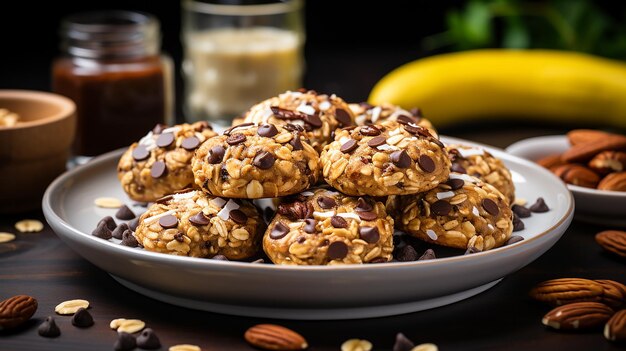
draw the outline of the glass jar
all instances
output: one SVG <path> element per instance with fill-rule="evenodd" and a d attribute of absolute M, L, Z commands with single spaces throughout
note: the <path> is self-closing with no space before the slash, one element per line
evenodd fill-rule
<path fill-rule="evenodd" d="M 172 63 L 169 57 L 160 53 L 160 25 L 156 18 L 147 14 L 124 11 L 105 11 L 75 14 L 64 19 L 61 26 L 61 50 L 63 55 L 54 61 L 52 69 L 52 83 L 53 91 L 71 98 L 77 104 L 77 131 L 73 147 L 74 155 L 93 156 L 121 147 L 127 146 L 137 140 L 158 123 L 170 124 L 173 120 L 172 111 L 173 96 L 172 87 Z"/>
<path fill-rule="evenodd" d="M 301 87 L 304 64 L 303 52 L 304 34 L 302 7 L 302 0 L 267 1 L 217 0 L 183 0 L 183 21 L 182 34 L 185 55 L 183 65 L 183 70 L 185 81 L 185 107 L 186 117 L 189 122 L 208 119 L 217 124 L 229 125 L 232 118 L 239 115 L 258 102 L 287 90 L 295 90 Z"/>

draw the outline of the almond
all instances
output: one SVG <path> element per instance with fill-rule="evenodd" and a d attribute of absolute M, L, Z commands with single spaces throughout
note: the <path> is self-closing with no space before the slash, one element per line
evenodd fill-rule
<path fill-rule="evenodd" d="M 529 296 L 536 300 L 547 303 L 554 306 L 566 305 L 571 303 L 587 301 L 588 302 L 597 302 L 602 300 L 602 296 L 604 289 L 600 284 L 592 280 L 577 278 L 563 278 L 545 281 L 537 285 L 530 291 Z"/>
<path fill-rule="evenodd" d="M 600 327 L 610 319 L 614 312 L 611 308 L 601 303 L 595 302 L 578 302 L 554 308 L 543 317 L 542 323 L 547 326 L 559 330 L 577 330 L 592 329 Z"/>
<path fill-rule="evenodd" d="M 36 299 L 30 296 L 24 295 L 17 295 L 0 302 L 0 330 L 14 328 L 24 323 L 30 319 L 37 309 L 38 303 Z"/>
<path fill-rule="evenodd" d="M 604 291 L 602 295 L 602 302 L 609 306 L 613 308 L 618 308 L 626 303 L 626 286 L 616 281 L 610 280 L 593 280 L 603 287 Z"/>
<path fill-rule="evenodd" d="M 624 258 L 626 258 L 626 232 L 622 231 L 614 230 L 608 230 L 597 233 L 595 237 L 596 242 L 606 250 Z"/>
<path fill-rule="evenodd" d="M 562 165 L 563 163 L 561 160 L 561 154 L 554 154 L 541 158 L 535 162 L 545 168 L 549 169 L 558 166 Z"/>
<path fill-rule="evenodd" d="M 604 138 L 611 134 L 603 131 L 587 129 L 577 129 L 571 131 L 567 133 L 567 137 L 570 144 L 573 146 L 590 142 Z"/>
<path fill-rule="evenodd" d="M 616 151 L 604 151 L 594 156 L 588 164 L 590 169 L 599 174 L 605 175 L 609 173 L 616 172 L 620 172 L 626 170 L 626 152 Z"/>
<path fill-rule="evenodd" d="M 268 324 L 260 324 L 252 327 L 247 330 L 244 335 L 247 342 L 254 346 L 267 350 L 305 350 L 308 346 L 306 340 L 299 334 L 287 328 L 278 325 Z"/>
<path fill-rule="evenodd" d="M 626 310 L 621 310 L 614 314 L 609 320 L 606 324 L 604 330 L 604 335 L 607 340 L 614 341 L 626 341 Z"/>
<path fill-rule="evenodd" d="M 563 180 L 565 183 L 585 187 L 591 188 L 595 188 L 600 180 L 600 177 L 596 173 L 589 169 L 581 165 L 575 164 L 565 164 L 552 169 L 553 173 Z"/>
<path fill-rule="evenodd" d="M 581 162 L 586 162 L 602 151 L 610 150 L 614 150 L 614 151 L 626 149 L 626 136 L 614 134 L 610 134 L 600 139 L 575 145 L 561 155 L 561 160 L 566 163 Z"/>
<path fill-rule="evenodd" d="M 619 172 L 615 173 L 610 173 L 600 181 L 597 188 L 600 190 L 619 191 L 626 191 L 626 172 Z"/>

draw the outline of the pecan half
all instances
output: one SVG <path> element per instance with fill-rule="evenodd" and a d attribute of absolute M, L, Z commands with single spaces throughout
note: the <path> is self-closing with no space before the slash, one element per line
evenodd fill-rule
<path fill-rule="evenodd" d="M 308 346 L 306 340 L 299 334 L 287 328 L 278 325 L 268 324 L 260 324 L 252 327 L 247 330 L 244 335 L 245 339 L 252 345 L 259 348 L 267 350 L 305 350 Z"/>
<path fill-rule="evenodd" d="M 595 173 L 589 169 L 581 165 L 575 164 L 565 164 L 555 168 L 552 172 L 559 177 L 566 183 L 589 188 L 595 188 L 600 180 L 600 177 Z"/>
<path fill-rule="evenodd" d="M 611 318 L 606 324 L 604 330 L 604 335 L 607 340 L 614 341 L 626 341 L 626 310 L 621 310 L 614 314 Z"/>
<path fill-rule="evenodd" d="M 600 174 L 607 174 L 613 172 L 620 172 L 626 170 L 626 152 L 616 151 L 603 151 L 593 157 L 591 161 L 588 164 L 589 168 L 596 172 Z"/>
<path fill-rule="evenodd" d="M 554 308 L 543 317 L 542 323 L 547 326 L 559 330 L 579 330 L 599 328 L 610 319 L 614 312 L 611 308 L 601 303 L 595 302 L 578 302 Z"/>
<path fill-rule="evenodd" d="M 577 302 L 588 301 L 592 301 L 597 302 L 602 300 L 602 295 L 605 289 L 599 284 L 592 280 L 577 278 L 563 278 L 545 281 L 536 285 L 529 293 L 530 297 L 538 301 L 544 302 L 554 306 L 564 305 Z"/>
<path fill-rule="evenodd" d="M 622 231 L 614 230 L 608 230 L 597 233 L 595 237 L 596 242 L 606 250 L 619 256 L 626 259 L 626 232 Z"/>
<path fill-rule="evenodd" d="M 615 173 L 610 173 L 599 182 L 598 187 L 599 190 L 620 191 L 626 191 L 626 172 L 619 172 Z"/>

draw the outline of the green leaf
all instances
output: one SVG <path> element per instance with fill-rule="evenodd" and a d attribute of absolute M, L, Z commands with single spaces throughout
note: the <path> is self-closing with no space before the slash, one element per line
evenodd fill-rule
<path fill-rule="evenodd" d="M 517 49 L 521 49 L 530 47 L 530 36 L 528 31 L 519 17 L 508 17 L 506 23 L 504 30 L 502 41 L 502 46 L 506 48 Z"/>
<path fill-rule="evenodd" d="M 463 17 L 464 25 L 468 41 L 477 46 L 486 46 L 492 42 L 492 26 L 491 19 L 492 19 L 488 3 L 477 0 L 473 0 L 468 3 L 465 13 Z"/>

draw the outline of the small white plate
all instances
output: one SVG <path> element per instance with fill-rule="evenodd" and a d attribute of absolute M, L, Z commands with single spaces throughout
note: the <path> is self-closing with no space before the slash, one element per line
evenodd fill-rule
<path fill-rule="evenodd" d="M 587 188 L 568 184 L 567 186 L 574 196 L 576 204 L 576 219 L 591 223 L 607 226 L 615 226 L 626 227 L 626 192 L 606 191 Z M 507 152 L 513 155 L 528 159 L 534 161 L 551 154 L 561 153 L 570 148 L 570 146 L 566 136 L 560 135 L 555 136 L 544 136 L 525 139 L 515 143 L 506 148 Z"/>
<path fill-rule="evenodd" d="M 504 160 L 512 172 L 518 196 L 531 200 L 543 197 L 551 210 L 542 214 L 534 214 L 523 221 L 527 228 L 517 233 L 526 239 L 512 245 L 480 253 L 417 262 L 330 266 L 283 266 L 267 264 L 256 264 L 174 256 L 121 246 L 95 237 L 89 234 L 103 216 L 115 214 L 115 210 L 96 208 L 93 204 L 94 198 L 111 195 L 131 204 L 119 185 L 116 175 L 116 165 L 122 150 L 103 155 L 61 176 L 50 185 L 43 199 L 43 207 L 46 218 L 59 237 L 83 257 L 110 274 L 127 287 L 152 298 L 182 306 L 222 313 L 247 316 L 294 319 L 347 319 L 376 317 L 413 312 L 449 304 L 469 297 L 488 289 L 504 277 L 527 265 L 545 252 L 559 239 L 571 222 L 574 207 L 571 195 L 562 182 L 548 171 L 533 163 L 507 154 L 500 150 L 488 148 L 490 152 Z M 452 138 L 443 138 L 444 142 L 476 144 Z"/>

